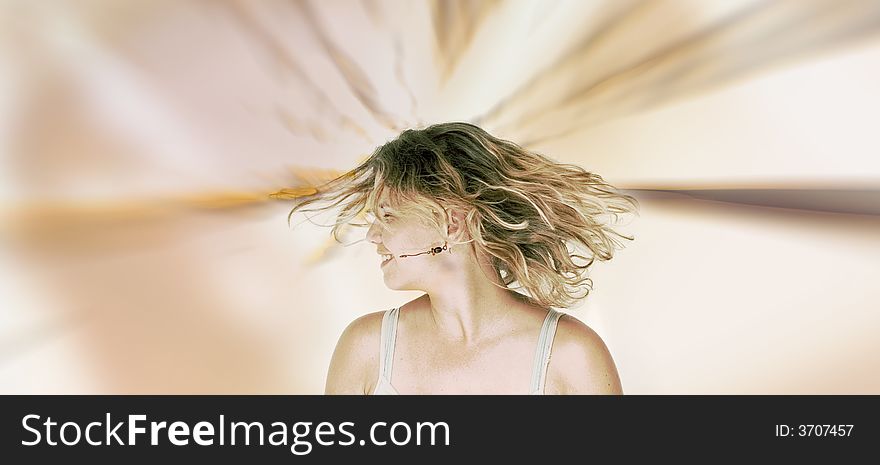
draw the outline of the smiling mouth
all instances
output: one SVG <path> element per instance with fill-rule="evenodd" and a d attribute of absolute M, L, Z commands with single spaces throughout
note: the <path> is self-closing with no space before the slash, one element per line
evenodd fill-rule
<path fill-rule="evenodd" d="M 394 255 L 389 254 L 386 254 L 382 255 L 383 259 L 380 265 L 381 266 L 383 266 L 392 260 L 393 256 Z"/>

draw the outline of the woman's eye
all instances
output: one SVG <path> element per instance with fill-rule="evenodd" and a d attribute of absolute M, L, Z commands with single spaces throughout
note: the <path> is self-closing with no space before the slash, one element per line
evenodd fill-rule
<path fill-rule="evenodd" d="M 365 212 L 365 218 L 369 223 L 373 223 L 377 220 L 377 216 L 372 212 Z M 391 217 L 393 216 L 389 213 L 384 213 L 383 215 L 382 213 L 382 218 L 387 219 L 393 218 Z"/>

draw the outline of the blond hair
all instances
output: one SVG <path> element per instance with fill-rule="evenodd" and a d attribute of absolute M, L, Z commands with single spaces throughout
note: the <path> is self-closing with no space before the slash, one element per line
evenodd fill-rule
<path fill-rule="evenodd" d="M 476 251 L 489 257 L 506 290 L 525 292 L 526 299 L 542 307 L 569 308 L 589 294 L 593 282 L 585 274 L 596 258 L 605 261 L 612 259 L 615 248 L 624 247 L 616 238 L 635 240 L 610 228 L 622 214 L 638 214 L 639 204 L 634 197 L 620 193 L 600 176 L 575 165 L 558 163 L 540 154 L 523 148 L 512 142 L 494 137 L 479 127 L 465 122 L 451 122 L 432 125 L 422 129 L 406 129 L 396 138 L 376 148 L 371 155 L 357 167 L 317 187 L 314 193 L 298 198 L 287 219 L 297 211 L 319 211 L 341 207 L 332 227 L 333 237 L 339 242 L 338 232 L 344 225 L 367 226 L 354 220 L 378 209 L 377 201 L 386 189 L 390 205 L 433 225 L 446 238 L 447 217 L 436 212 L 451 209 L 464 212 L 464 225 Z M 331 201 L 329 205 L 311 209 L 304 208 L 319 201 Z M 577 248 L 587 248 L 590 258 L 575 253 Z M 387 222 L 380 214 L 376 220 L 387 228 Z M 582 264 L 575 263 L 574 258 L 585 260 Z"/>

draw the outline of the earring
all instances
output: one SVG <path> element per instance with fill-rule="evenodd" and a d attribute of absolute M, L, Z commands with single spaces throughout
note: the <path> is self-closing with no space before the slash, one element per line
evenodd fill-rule
<path fill-rule="evenodd" d="M 442 252 L 444 250 L 449 250 L 451 254 L 451 248 L 448 248 L 448 242 L 447 240 L 442 247 L 438 246 L 431 249 L 431 254 L 432 256 Z"/>

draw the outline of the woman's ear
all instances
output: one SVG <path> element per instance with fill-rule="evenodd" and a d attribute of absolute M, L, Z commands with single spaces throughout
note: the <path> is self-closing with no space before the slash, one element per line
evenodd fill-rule
<path fill-rule="evenodd" d="M 445 209 L 447 216 L 447 234 L 451 241 L 462 242 L 468 239 L 467 237 L 467 230 L 465 226 L 465 213 L 451 209 Z"/>

